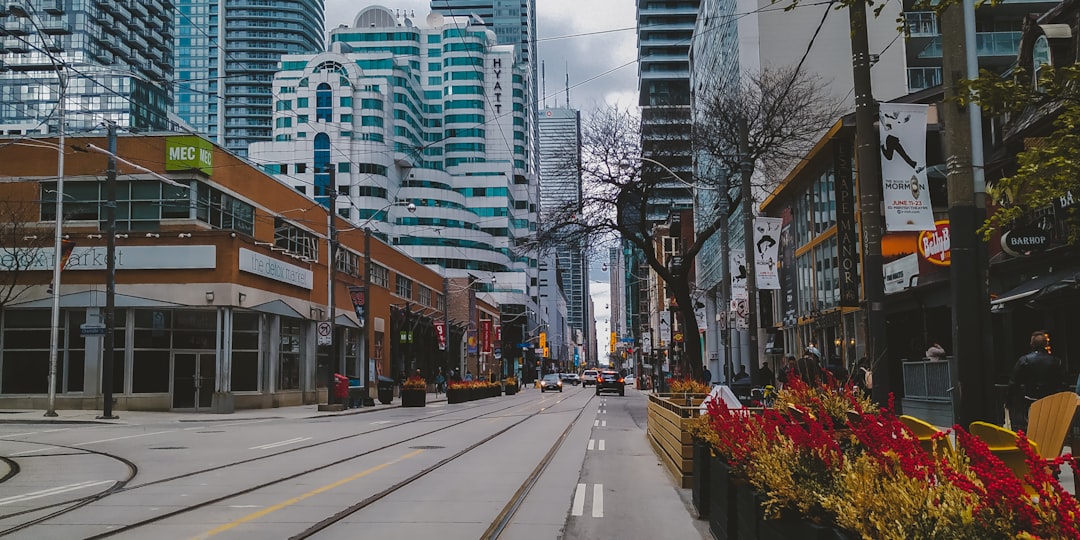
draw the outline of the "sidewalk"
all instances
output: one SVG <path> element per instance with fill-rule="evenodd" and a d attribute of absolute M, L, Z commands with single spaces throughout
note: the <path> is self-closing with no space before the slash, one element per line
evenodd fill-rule
<path fill-rule="evenodd" d="M 347 416 L 400 407 L 400 397 L 395 397 L 391 404 L 383 404 L 376 400 L 374 406 L 349 409 L 331 412 L 318 410 L 318 404 L 275 408 L 249 409 L 241 409 L 225 414 L 218 414 L 206 412 L 138 411 L 114 410 L 113 414 L 117 419 L 100 419 L 101 410 L 57 410 L 58 417 L 44 417 L 45 410 L 0 410 L 0 424 L 91 424 L 95 423 L 104 424 L 135 425 L 176 422 L 220 422 L 271 419 L 299 419 Z M 446 402 L 445 394 L 427 393 L 427 403 Z"/>

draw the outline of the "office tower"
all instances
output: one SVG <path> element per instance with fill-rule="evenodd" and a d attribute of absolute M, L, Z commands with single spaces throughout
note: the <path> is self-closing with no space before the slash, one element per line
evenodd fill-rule
<path fill-rule="evenodd" d="M 174 61 L 176 68 L 175 106 L 177 115 L 195 130 L 239 155 L 246 156 L 250 143 L 270 140 L 272 133 L 272 108 L 275 97 L 272 93 L 272 81 L 282 55 L 315 53 L 324 50 L 324 2 L 320 0 L 284 0 L 273 2 L 242 0 L 221 3 L 217 0 L 175 0 L 176 43 Z"/>
<path fill-rule="evenodd" d="M 688 55 L 699 6 L 699 0 L 673 0 L 661 3 L 637 2 L 638 35 L 639 105 L 641 109 L 641 139 L 643 156 L 661 163 L 680 177 L 676 179 L 662 167 L 647 161 L 642 165 L 644 179 L 659 182 L 659 188 L 647 203 L 647 219 L 651 222 L 659 222 L 667 219 L 672 211 L 692 208 L 691 190 L 679 178 L 686 182 L 694 182 L 691 141 L 690 76 Z"/>
<path fill-rule="evenodd" d="M 62 111 L 68 132 L 94 129 L 107 121 L 139 129 L 167 129 L 173 64 L 171 40 L 173 3 L 169 0 L 143 0 L 128 2 L 77 0 L 15 0 L 0 4 L 0 134 L 15 134 L 56 132 L 58 119 Z M 64 96 L 61 112 L 59 107 L 62 84 Z"/>
<path fill-rule="evenodd" d="M 579 207 L 582 202 L 582 195 L 580 171 L 580 111 L 563 108 L 546 108 L 539 111 L 540 197 L 541 213 L 547 208 Z M 571 329 L 580 331 L 585 336 L 585 326 L 589 318 L 587 313 L 588 283 L 586 273 L 586 257 L 581 246 L 556 246 L 554 251 L 558 260 L 558 268 L 567 299 L 568 323 Z"/>

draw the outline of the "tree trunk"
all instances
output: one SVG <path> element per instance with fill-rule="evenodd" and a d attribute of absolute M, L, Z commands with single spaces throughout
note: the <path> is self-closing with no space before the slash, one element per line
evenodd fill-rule
<path fill-rule="evenodd" d="M 688 275 L 677 275 L 671 289 L 678 306 L 682 322 L 681 330 L 683 334 L 683 353 L 680 360 L 681 370 L 683 374 L 697 380 L 701 380 L 703 362 L 697 322 L 693 302 L 688 285 Z"/>

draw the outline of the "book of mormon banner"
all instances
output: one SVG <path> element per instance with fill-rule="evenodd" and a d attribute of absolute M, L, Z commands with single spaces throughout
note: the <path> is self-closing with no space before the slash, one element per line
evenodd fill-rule
<path fill-rule="evenodd" d="M 756 272 L 756 285 L 758 290 L 771 289 L 776 290 L 780 288 L 778 267 L 779 241 L 782 222 L 782 218 L 776 217 L 754 217 L 753 222 L 754 232 L 753 230 L 755 261 L 754 265 Z"/>
<path fill-rule="evenodd" d="M 888 231 L 916 231 L 931 230 L 935 227 L 927 181 L 925 157 L 927 105 L 883 103 L 879 109 L 881 166 L 886 227 Z"/>

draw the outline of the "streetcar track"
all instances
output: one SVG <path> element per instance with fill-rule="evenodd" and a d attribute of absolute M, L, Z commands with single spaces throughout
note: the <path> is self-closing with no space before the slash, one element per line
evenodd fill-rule
<path fill-rule="evenodd" d="M 105 452 L 71 446 L 50 443 L 49 446 L 80 452 L 79 455 L 93 454 L 121 462 L 127 467 L 129 473 L 126 479 L 116 480 L 110 487 L 95 494 L 74 499 L 59 503 L 41 506 L 0 516 L 0 520 L 23 515 L 38 512 L 59 506 L 69 506 L 66 508 L 31 520 L 0 531 L 0 536 L 5 536 L 33 526 L 58 516 L 86 506 L 120 491 L 132 480 L 137 476 L 139 468 L 134 463 L 125 458 Z M 28 444 L 45 444 L 28 442 Z"/>
<path fill-rule="evenodd" d="M 307 539 L 420 479 L 443 466 L 456 460 L 468 453 L 535 417 L 545 413 L 546 408 L 541 408 L 535 412 L 525 416 L 516 422 L 484 438 L 465 448 L 363 500 L 316 523 L 298 534 L 291 536 L 288 540 L 302 540 Z M 500 523 L 504 518 L 507 522 L 512 515 L 507 508 L 517 509 L 539 476 L 543 471 L 576 423 L 592 398 L 590 397 L 541 461 L 539 465 L 521 486 L 481 538 L 485 539 L 498 537 L 489 535 L 489 531 L 495 530 L 500 534 L 506 523 Z M 564 401 L 560 399 L 556 404 Z"/>
<path fill-rule="evenodd" d="M 333 443 L 397 427 L 429 420 L 436 417 L 426 417 L 385 426 L 362 432 L 284 450 L 275 453 L 262 455 L 209 468 L 197 470 L 140 484 L 126 485 L 133 479 L 134 475 L 123 482 L 122 489 L 114 489 L 110 494 L 129 491 L 246 464 L 258 461 L 270 459 L 286 454 Z M 0 520 L 3 520 L 52 508 L 69 506 L 88 500 L 94 502 L 99 499 L 94 495 L 76 498 L 0 515 Z M 88 450 L 84 448 L 30 441 L 16 441 L 25 444 L 34 444 L 68 449 L 75 451 L 70 453 L 29 455 L 19 456 L 20 459 L 70 455 L 84 455 L 83 452 L 93 453 L 123 461 L 125 459 L 106 452 Z M 81 508 L 82 505 L 70 507 L 43 517 L 33 525 Z M 21 524 L 4 530 L 0 530 L 0 537 L 25 528 L 29 524 Z M 479 407 L 479 405 L 462 410 L 449 411 L 438 416 L 467 411 Z"/>
<path fill-rule="evenodd" d="M 20 472 L 20 468 L 19 464 L 15 461 L 11 459 L 6 457 L 0 456 L 0 461 L 6 463 L 9 469 L 7 473 L 2 477 L 0 477 L 0 484 L 8 480 L 16 475 Z"/>
<path fill-rule="evenodd" d="M 458 427 L 462 424 L 505 410 L 529 404 L 528 402 L 514 404 L 485 413 L 414 436 L 400 440 L 328 463 L 236 491 L 182 508 L 86 537 L 84 540 L 95 540 L 110 537 L 144 527 L 176 516 L 181 515 L 269 487 L 308 475 L 418 439 L 446 430 Z M 292 449 L 268 456 L 264 456 L 179 476 L 129 487 L 128 491 L 147 486 L 190 476 L 279 455 L 346 439 L 411 423 L 430 420 L 432 416 L 379 428 L 373 430 L 303 447 Z M 448 414 L 461 411 L 450 411 L 444 414 Z M 6 531 L 0 531 L 0 536 L 4 535 Z M 483 406 L 478 404 L 474 409 Z M 517 423 L 523 422 L 527 417 Z"/>

